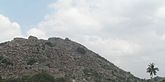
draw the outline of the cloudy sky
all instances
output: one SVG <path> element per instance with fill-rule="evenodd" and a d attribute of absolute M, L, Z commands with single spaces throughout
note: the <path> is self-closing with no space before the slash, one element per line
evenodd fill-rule
<path fill-rule="evenodd" d="M 165 59 L 164 61 L 165 55 L 165 0 L 0 0 L 0 42 L 11 40 L 15 37 L 26 37 L 32 35 L 45 39 L 49 37 L 59 37 L 63 38 L 67 37 L 84 45 L 88 48 L 94 51 L 107 59 L 119 67 L 127 71 L 129 71 L 136 76 L 143 78 L 147 78 L 150 76 L 146 72 L 146 68 L 148 63 L 153 62 L 158 66 L 160 70 L 158 73 L 159 76 L 165 76 Z"/>

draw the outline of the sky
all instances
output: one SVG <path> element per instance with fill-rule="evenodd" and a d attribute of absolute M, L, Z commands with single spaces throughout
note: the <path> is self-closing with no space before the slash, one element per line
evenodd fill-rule
<path fill-rule="evenodd" d="M 165 1 L 163 0 L 0 0 L 0 42 L 11 40 L 15 37 L 27 37 L 30 35 L 36 36 L 41 39 L 46 39 L 49 37 L 59 37 L 63 38 L 67 37 L 74 41 L 78 42 L 84 45 L 89 49 L 99 54 L 105 58 L 119 67 L 125 70 L 130 72 L 136 76 L 142 78 L 147 78 L 150 76 L 146 72 L 147 65 L 153 61 L 159 69 L 158 76 L 165 76 L 165 66 L 164 64 L 165 52 Z"/>

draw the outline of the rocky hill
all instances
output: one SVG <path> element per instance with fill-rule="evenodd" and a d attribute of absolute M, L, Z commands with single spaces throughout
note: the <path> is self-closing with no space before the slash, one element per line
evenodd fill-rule
<path fill-rule="evenodd" d="M 31 76 L 44 71 L 45 72 L 51 75 L 55 78 L 67 78 L 71 82 L 147 82 L 146 80 L 140 79 L 134 76 L 129 72 L 127 72 L 119 68 L 102 57 L 88 49 L 84 46 L 78 43 L 72 41 L 67 38 L 66 39 L 56 38 L 49 38 L 48 40 L 38 39 L 37 37 L 31 36 L 27 39 L 21 38 L 15 38 L 11 41 L 5 42 L 0 44 L 0 74 L 3 79 L 12 78 L 19 78 L 25 76 Z"/>

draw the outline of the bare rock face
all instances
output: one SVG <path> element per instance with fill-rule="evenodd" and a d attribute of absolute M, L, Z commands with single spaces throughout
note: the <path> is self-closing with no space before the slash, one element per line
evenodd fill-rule
<path fill-rule="evenodd" d="M 37 37 L 31 36 L 27 39 L 21 38 L 15 38 L 11 41 L 3 43 L 0 44 L 0 74 L 2 78 L 16 78 L 29 75 L 33 75 L 40 72 L 44 71 L 52 75 L 56 78 L 62 77 L 66 77 L 72 79 L 72 81 L 77 82 L 146 82 L 143 80 L 135 77 L 131 74 L 117 67 L 116 66 L 97 54 L 89 50 L 84 46 L 78 43 L 74 42 L 67 38 L 66 39 L 56 38 L 50 38 L 47 40 L 38 39 Z"/>

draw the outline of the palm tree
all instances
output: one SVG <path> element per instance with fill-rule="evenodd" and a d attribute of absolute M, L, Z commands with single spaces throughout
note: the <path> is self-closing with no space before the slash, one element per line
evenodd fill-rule
<path fill-rule="evenodd" d="M 154 63 L 150 63 L 148 66 L 147 71 L 148 74 L 149 72 L 151 79 L 152 79 L 155 74 L 156 76 L 157 71 L 159 71 L 159 70 L 157 67 L 156 68 Z"/>

